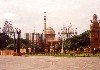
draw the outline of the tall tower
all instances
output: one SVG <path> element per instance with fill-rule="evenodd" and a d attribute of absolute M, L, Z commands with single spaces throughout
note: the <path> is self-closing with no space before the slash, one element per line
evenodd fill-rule
<path fill-rule="evenodd" d="M 47 52 L 48 52 L 47 40 L 46 39 L 46 12 L 44 12 L 44 48 L 45 46 L 44 51 Z"/>
<path fill-rule="evenodd" d="M 91 52 L 93 48 L 94 48 L 98 49 L 100 46 L 100 21 L 97 20 L 97 18 L 98 18 L 96 14 L 95 15 L 94 13 L 93 18 L 91 21 L 92 24 L 90 26 L 90 44 Z"/>
<path fill-rule="evenodd" d="M 46 43 L 46 12 L 44 12 L 44 39 Z"/>

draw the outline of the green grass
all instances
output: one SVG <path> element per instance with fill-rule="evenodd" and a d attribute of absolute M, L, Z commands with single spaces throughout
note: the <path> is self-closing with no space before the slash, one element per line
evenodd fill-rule
<path fill-rule="evenodd" d="M 100 54 L 94 54 L 96 55 L 90 54 L 86 54 L 82 53 L 84 54 L 75 54 L 75 57 L 100 57 Z"/>
<path fill-rule="evenodd" d="M 94 54 L 96 55 L 91 54 L 87 54 L 81 53 L 83 54 L 73 54 L 75 55 L 69 54 L 28 54 L 22 55 L 27 57 L 30 56 L 49 56 L 62 57 L 100 57 L 100 54 Z"/>

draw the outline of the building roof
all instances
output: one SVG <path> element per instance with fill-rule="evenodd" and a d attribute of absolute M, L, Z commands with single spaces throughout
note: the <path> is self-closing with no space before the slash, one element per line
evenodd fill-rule
<path fill-rule="evenodd" d="M 46 29 L 46 34 L 55 34 L 55 30 L 54 32 L 53 28 L 49 27 Z"/>

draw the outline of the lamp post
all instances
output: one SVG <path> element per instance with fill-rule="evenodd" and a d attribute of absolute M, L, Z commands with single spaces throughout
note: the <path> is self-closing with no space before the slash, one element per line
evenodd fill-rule
<path fill-rule="evenodd" d="M 18 35 L 17 42 L 17 53 L 20 53 L 20 42 L 21 30 L 17 28 L 15 28 Z"/>
<path fill-rule="evenodd" d="M 63 26 L 63 29 L 62 27 L 61 32 L 58 32 L 58 35 L 60 35 L 59 39 L 60 37 L 62 42 L 61 41 L 62 45 L 61 53 L 65 52 L 63 50 L 63 45 L 64 41 L 71 38 L 72 36 L 77 35 L 77 28 L 72 28 L 72 27 L 71 23 L 70 26 L 67 27 Z"/>
<path fill-rule="evenodd" d="M 61 50 L 62 55 L 64 52 L 64 48 L 63 50 L 64 44 L 63 46 L 65 38 L 63 37 L 61 36 L 63 35 L 59 35 L 62 37 L 60 37 L 61 39 L 61 44 L 62 42 L 61 46 L 62 44 L 61 49 Z"/>

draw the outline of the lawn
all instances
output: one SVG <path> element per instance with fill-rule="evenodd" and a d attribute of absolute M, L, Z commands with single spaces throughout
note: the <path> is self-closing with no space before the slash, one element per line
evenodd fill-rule
<path fill-rule="evenodd" d="M 100 57 L 100 53 L 96 54 L 94 54 L 94 55 L 89 53 L 85 54 L 87 53 L 75 54 L 48 54 L 44 53 L 46 54 L 26 54 L 22 56 L 49 56 L 62 57 Z"/>

